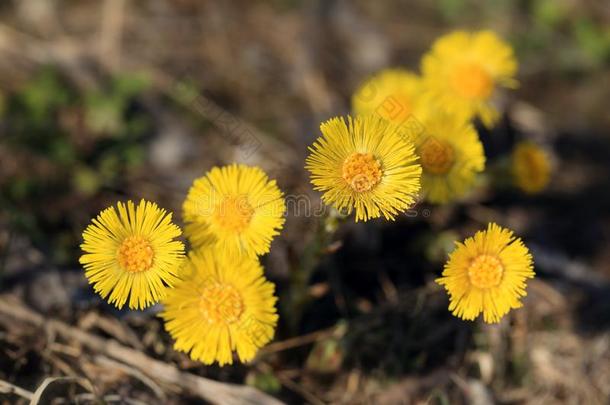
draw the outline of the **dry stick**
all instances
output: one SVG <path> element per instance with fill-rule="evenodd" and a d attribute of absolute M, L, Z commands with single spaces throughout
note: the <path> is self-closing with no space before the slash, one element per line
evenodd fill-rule
<path fill-rule="evenodd" d="M 150 388 L 159 399 L 164 402 L 166 401 L 166 396 L 162 389 L 150 378 L 140 371 L 132 367 L 128 366 L 123 363 L 113 360 L 105 356 L 97 355 L 94 359 L 96 363 L 108 368 L 113 368 L 118 369 L 142 382 L 145 385 Z"/>
<path fill-rule="evenodd" d="M 30 405 L 38 405 L 40 402 L 45 392 L 48 388 L 50 386 L 57 383 L 77 383 L 84 387 L 88 386 L 88 390 L 94 395 L 94 387 L 88 379 L 76 377 L 68 376 L 62 377 L 47 377 L 40 385 L 33 394 L 31 398 Z"/>
<path fill-rule="evenodd" d="M 80 320 L 76 326 L 85 331 L 91 332 L 92 327 L 97 327 L 111 337 L 124 344 L 138 350 L 142 351 L 144 347 L 137 336 L 132 330 L 119 320 L 115 318 L 101 316 L 95 312 L 89 312 L 85 317 Z"/>
<path fill-rule="evenodd" d="M 172 365 L 150 358 L 144 354 L 124 346 L 114 341 L 101 338 L 82 331 L 65 323 L 55 320 L 48 320 L 39 314 L 30 310 L 18 302 L 9 299 L 6 295 L 1 295 L 0 300 L 0 312 L 12 318 L 24 321 L 41 328 L 50 329 L 65 339 L 76 341 L 93 351 L 105 355 L 137 369 L 143 373 L 165 383 L 175 385 L 211 403 L 227 405 L 258 404 L 280 405 L 282 402 L 252 387 L 219 382 L 194 375 L 190 373 L 182 372 Z"/>
<path fill-rule="evenodd" d="M 307 334 L 269 344 L 260 350 L 259 357 L 273 353 L 313 343 L 331 336 L 335 333 L 337 327 L 333 327 L 320 330 Z"/>
<path fill-rule="evenodd" d="M 266 159 L 270 159 L 277 165 L 286 165 L 298 158 L 294 148 L 279 138 L 271 136 L 240 116 L 236 115 L 225 109 L 211 99 L 185 86 L 183 80 L 178 80 L 169 74 L 153 67 L 145 67 L 127 63 L 124 65 L 129 66 L 130 70 L 142 71 L 151 78 L 156 88 L 164 94 L 180 104 L 189 111 L 211 122 L 216 128 L 227 136 L 241 143 L 241 147 L 253 149 L 243 151 L 248 155 L 260 151 Z M 271 152 L 278 150 L 282 151 L 282 158 Z"/>
<path fill-rule="evenodd" d="M 15 385 L 3 380 L 0 380 L 0 393 L 5 394 L 13 394 L 29 400 L 33 397 L 33 393 Z"/>

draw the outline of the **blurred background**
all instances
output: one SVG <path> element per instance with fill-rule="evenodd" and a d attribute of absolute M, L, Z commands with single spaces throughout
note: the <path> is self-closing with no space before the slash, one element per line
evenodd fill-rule
<path fill-rule="evenodd" d="M 610 5 L 604 0 L 477 1 L 473 0 L 404 1 L 278 0 L 258 1 L 128 0 L 4 0 L 0 6 L 0 404 L 25 403 L 34 392 L 42 394 L 41 403 L 198 403 L 214 399 L 182 378 L 187 374 L 251 387 L 287 403 L 490 404 L 607 404 L 610 397 L 610 86 Z M 250 366 L 205 367 L 174 351 L 154 308 L 144 311 L 117 311 L 92 292 L 78 263 L 82 230 L 99 211 L 119 200 L 147 198 L 170 210 L 181 225 L 180 206 L 192 181 L 214 166 L 236 161 L 263 167 L 287 195 L 308 196 L 312 206 L 319 206 L 319 194 L 312 190 L 303 166 L 308 147 L 319 134 L 319 122 L 350 111 L 350 97 L 364 79 L 384 68 L 396 66 L 418 71 L 420 58 L 436 38 L 454 29 L 493 29 L 513 45 L 519 62 L 520 87 L 498 100 L 504 117 L 492 130 L 479 129 L 489 163 L 477 189 L 462 203 L 445 206 L 420 205 L 394 222 L 377 221 L 337 224 L 289 210 L 286 226 L 263 261 L 267 277 L 278 285 L 280 320 L 275 339 Z M 513 312 L 498 325 L 462 321 L 449 314 L 447 294 L 434 282 L 454 244 L 491 221 L 516 230 L 533 252 L 537 278 L 530 282 L 523 308 Z M 515 143 L 530 139 L 548 150 L 554 169 L 549 187 L 535 195 L 523 193 L 500 174 Z M 119 361 L 105 343 L 117 342 L 139 361 Z M 138 369 L 138 364 L 165 364 L 168 369 Z M 41 387 L 47 377 L 68 377 Z M 185 373 L 174 381 L 166 381 L 170 372 Z M 218 387 L 216 402 L 228 403 Z"/>

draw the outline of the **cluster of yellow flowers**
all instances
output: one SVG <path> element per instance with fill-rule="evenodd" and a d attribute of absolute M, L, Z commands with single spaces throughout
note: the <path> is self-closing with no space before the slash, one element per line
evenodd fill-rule
<path fill-rule="evenodd" d="M 517 84 L 515 77 L 517 65 L 512 48 L 490 31 L 474 32 L 457 31 L 438 39 L 421 61 L 422 77 L 403 69 L 386 69 L 364 82 L 352 97 L 353 118 L 334 118 L 321 125 L 322 136 L 314 143 L 306 163 L 315 189 L 323 193 L 323 201 L 348 214 L 354 211 L 356 221 L 380 217 L 391 219 L 412 206 L 419 195 L 431 203 L 442 204 L 461 198 L 472 188 L 478 174 L 485 169 L 485 151 L 471 120 L 479 119 L 488 127 L 496 123 L 499 114 L 490 101 L 499 87 L 515 88 Z M 515 239 L 510 231 L 491 223 L 487 230 L 479 232 L 452 253 L 441 278 L 436 281 L 445 287 L 450 297 L 450 310 L 461 319 L 474 319 L 482 312 L 485 322 L 496 322 L 511 309 L 520 306 L 519 298 L 525 295 L 525 280 L 534 276 L 531 254 L 519 239 Z M 513 154 L 513 175 L 518 186 L 529 192 L 537 192 L 547 184 L 549 172 L 548 161 L 539 149 L 529 144 L 518 146 Z"/>
<path fill-rule="evenodd" d="M 269 252 L 271 241 L 283 228 L 286 207 L 282 191 L 260 168 L 235 164 L 211 170 L 193 183 L 182 206 L 185 234 L 192 249 L 186 256 L 184 244 L 177 239 L 182 232 L 172 221 L 172 215 L 150 201 L 120 203 L 101 212 L 84 231 L 81 262 L 95 291 L 119 308 L 143 309 L 160 301 L 165 306 L 161 315 L 177 349 L 204 363 L 231 364 L 234 352 L 242 362 L 251 360 L 259 349 L 273 338 L 278 319 L 274 285 L 265 278 L 258 256 Z M 354 118 L 332 118 L 321 125 L 322 136 L 312 145 L 305 164 L 315 189 L 321 191 L 323 202 L 349 214 L 355 212 L 355 221 L 381 217 L 390 220 L 414 205 L 421 191 L 429 202 L 444 203 L 463 196 L 486 165 L 483 147 L 470 120 L 477 117 L 490 126 L 498 115 L 489 102 L 497 86 L 515 87 L 516 62 L 511 48 L 490 32 L 468 33 L 460 31 L 439 39 L 423 59 L 423 78 L 402 70 L 386 70 L 366 82 L 355 94 L 353 100 Z M 525 245 L 509 231 L 491 223 L 488 229 L 467 240 L 453 252 L 438 283 L 446 287 L 450 297 L 450 311 L 464 319 L 474 319 L 482 312 L 486 322 L 496 322 L 511 309 L 520 306 L 519 298 L 525 295 L 525 279 L 533 277 L 532 258 Z"/>
<path fill-rule="evenodd" d="M 95 291 L 121 309 L 129 298 L 129 308 L 142 309 L 160 301 L 164 306 L 163 317 L 166 329 L 175 340 L 175 348 L 206 364 L 232 364 L 234 351 L 242 362 L 251 360 L 259 349 L 272 339 L 278 319 L 274 284 L 266 280 L 257 256 L 269 251 L 272 238 L 280 232 L 284 222 L 285 204 L 281 191 L 260 168 L 234 164 L 226 167 L 214 168 L 204 176 L 195 180 L 183 204 L 186 235 L 192 248 L 186 259 L 182 242 L 173 240 L 183 232 L 171 222 L 171 215 L 150 202 L 141 201 L 137 207 L 130 201 L 104 210 L 83 233 L 82 255 L 80 261 L 85 268 L 85 273 Z"/>
<path fill-rule="evenodd" d="M 518 84 L 514 78 L 517 66 L 511 47 L 489 31 L 471 33 L 463 31 L 458 31 L 439 38 L 433 45 L 431 49 L 421 60 L 422 77 L 403 69 L 392 69 L 383 71 L 366 81 L 355 93 L 352 100 L 353 113 L 357 115 L 375 115 L 392 122 L 398 126 L 400 135 L 413 144 L 422 169 L 421 183 L 423 198 L 432 203 L 447 203 L 462 197 L 469 191 L 476 179 L 476 175 L 485 169 L 485 157 L 483 147 L 471 120 L 478 117 L 486 126 L 490 126 L 498 119 L 498 113 L 491 103 L 492 98 L 499 87 L 514 87 Z"/>

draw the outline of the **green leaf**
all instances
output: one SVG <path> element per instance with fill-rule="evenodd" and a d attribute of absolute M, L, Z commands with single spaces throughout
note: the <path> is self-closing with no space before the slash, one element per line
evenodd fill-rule
<path fill-rule="evenodd" d="M 559 0 L 538 0 L 532 3 L 534 19 L 538 24 L 543 25 L 547 27 L 552 28 L 558 25 L 566 19 L 567 15 L 565 4 Z"/>
<path fill-rule="evenodd" d="M 66 105 L 69 101 L 70 97 L 69 89 L 62 83 L 59 77 L 53 69 L 47 68 L 27 84 L 16 96 L 21 102 L 32 120 L 38 124 L 42 124 L 52 116 L 60 106 Z"/>
<path fill-rule="evenodd" d="M 280 391 L 281 387 L 281 383 L 277 378 L 271 371 L 267 372 L 260 372 L 256 370 L 251 370 L 246 377 L 246 384 L 257 388 L 265 392 L 272 393 L 276 393 Z"/>
<path fill-rule="evenodd" d="M 94 132 L 116 136 L 120 136 L 125 126 L 123 115 L 125 107 L 125 101 L 117 97 L 107 95 L 100 92 L 96 92 L 86 96 L 85 101 L 86 108 L 85 117 L 87 127 Z"/>
<path fill-rule="evenodd" d="M 136 96 L 149 88 L 151 84 L 150 78 L 145 73 L 132 73 L 128 74 L 121 74 L 114 77 L 113 82 L 113 93 L 124 99 L 132 98 Z"/>
<path fill-rule="evenodd" d="M 94 195 L 100 188 L 102 184 L 100 177 L 93 169 L 83 166 L 76 169 L 73 178 L 73 184 L 75 189 L 80 193 L 84 195 L 89 196 Z"/>
<path fill-rule="evenodd" d="M 575 37 L 580 48 L 592 59 L 594 63 L 599 64 L 610 58 L 610 33 L 605 31 L 590 20 L 585 18 L 577 20 L 573 28 Z"/>

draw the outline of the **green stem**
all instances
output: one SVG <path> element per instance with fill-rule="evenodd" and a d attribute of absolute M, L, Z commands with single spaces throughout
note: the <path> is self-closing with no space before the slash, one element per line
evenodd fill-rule
<path fill-rule="evenodd" d="M 319 218 L 314 236 L 305 247 L 298 264 L 291 274 L 290 281 L 290 287 L 283 299 L 289 327 L 292 334 L 298 333 L 298 328 L 305 309 L 312 299 L 309 293 L 309 283 L 312 275 L 322 258 L 326 254 L 326 250 L 342 217 L 336 213 L 332 212 Z"/>

